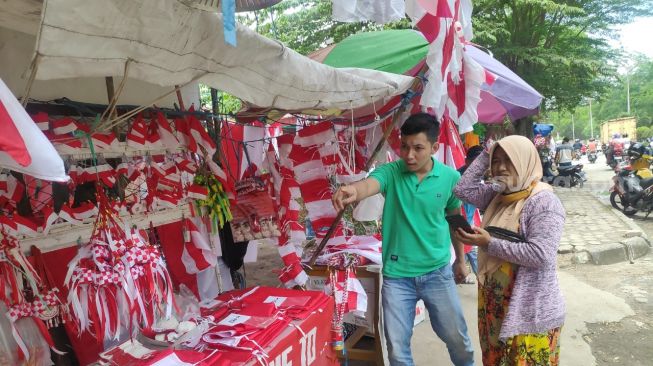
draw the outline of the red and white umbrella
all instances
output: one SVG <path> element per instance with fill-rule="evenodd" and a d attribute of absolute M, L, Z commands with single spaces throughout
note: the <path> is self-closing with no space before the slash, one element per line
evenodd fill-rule
<path fill-rule="evenodd" d="M 2 80 L 0 78 L 0 132 L 0 167 L 10 169 L 18 172 L 25 173 L 37 178 L 50 181 L 65 181 L 69 179 L 65 173 L 64 164 L 57 151 L 35 123 Z"/>

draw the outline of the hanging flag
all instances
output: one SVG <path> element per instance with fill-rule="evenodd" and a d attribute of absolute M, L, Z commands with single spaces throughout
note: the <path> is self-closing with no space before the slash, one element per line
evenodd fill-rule
<path fill-rule="evenodd" d="M 62 159 L 43 133 L 30 117 L 1 79 L 0 80 L 0 132 L 0 166 L 20 172 L 29 174 L 37 178 L 55 181 L 68 181 Z"/>
<path fill-rule="evenodd" d="M 152 124 L 156 124 L 158 131 L 158 135 L 160 136 L 162 144 L 165 148 L 172 149 L 177 149 L 180 143 L 173 131 L 169 122 L 161 112 L 158 112 Z"/>
<path fill-rule="evenodd" d="M 184 236 L 184 245 L 181 259 L 188 274 L 194 274 L 215 266 L 217 262 L 217 257 L 213 252 L 209 243 L 208 234 L 204 222 L 199 218 L 193 218 L 191 219 L 185 219 Z"/>

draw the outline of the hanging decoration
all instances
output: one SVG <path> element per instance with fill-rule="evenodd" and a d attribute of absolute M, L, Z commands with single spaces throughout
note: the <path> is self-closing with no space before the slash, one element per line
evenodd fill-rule
<path fill-rule="evenodd" d="M 233 217 L 231 213 L 229 199 L 220 181 L 212 174 L 199 172 L 195 175 L 194 182 L 195 185 L 206 188 L 206 198 L 202 199 L 196 199 L 194 202 L 196 209 L 196 213 L 201 216 L 210 218 L 212 232 L 215 233 L 224 226 L 225 223 L 231 221 Z"/>
<path fill-rule="evenodd" d="M 69 289 L 68 303 L 72 310 L 80 331 L 92 331 L 95 337 L 106 341 L 118 339 L 123 326 L 133 333 L 138 327 L 149 327 L 159 318 L 170 319 L 174 305 L 172 283 L 166 266 L 159 250 L 148 242 L 145 232 L 125 227 L 112 203 L 102 189 L 98 189 L 97 198 L 99 211 L 90 241 L 79 249 L 78 255 L 70 262 L 65 284 Z"/>
<path fill-rule="evenodd" d="M 66 309 L 60 300 L 58 294 L 58 289 L 54 288 L 46 292 L 45 286 L 37 272 L 28 261 L 21 251 L 20 246 L 16 238 L 11 235 L 3 227 L 0 231 L 2 238 L 0 242 L 0 299 L 8 309 L 5 315 L 10 321 L 13 337 L 18 346 L 19 358 L 29 359 L 30 355 L 28 347 L 23 340 L 16 326 L 16 322 L 21 318 L 32 317 L 41 335 L 55 353 L 63 354 L 54 347 L 54 343 L 48 332 L 47 328 L 58 326 L 60 321 L 65 321 L 68 317 Z M 27 287 L 23 287 L 26 282 Z"/>

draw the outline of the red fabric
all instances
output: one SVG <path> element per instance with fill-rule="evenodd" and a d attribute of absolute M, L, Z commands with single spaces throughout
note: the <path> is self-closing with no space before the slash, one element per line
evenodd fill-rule
<path fill-rule="evenodd" d="M 184 246 L 183 229 L 183 225 L 181 221 L 177 221 L 166 225 L 158 226 L 156 229 L 161 245 L 162 250 L 165 258 L 169 258 L 166 262 L 168 267 L 169 272 L 175 288 L 177 288 L 182 283 L 188 287 L 198 298 L 200 297 L 198 289 L 196 276 L 188 274 L 183 263 L 180 259 L 182 256 Z"/>
<path fill-rule="evenodd" d="M 0 101 L 0 129 L 3 131 L 0 134 L 0 150 L 5 152 L 18 163 L 23 166 L 29 166 L 32 161 L 31 157 L 23 139 L 13 119 L 4 105 L 2 101 Z"/>
<path fill-rule="evenodd" d="M 244 137 L 244 126 L 242 125 L 231 123 L 224 123 L 222 127 L 221 136 L 221 142 L 220 146 L 222 151 L 221 155 L 223 166 L 228 173 L 228 177 L 235 179 L 239 177 L 242 155 L 242 141 Z"/>
<path fill-rule="evenodd" d="M 42 254 L 42 258 L 53 285 L 60 289 L 60 298 L 65 304 L 68 294 L 68 289 L 64 285 L 65 276 L 68 269 L 67 264 L 74 258 L 77 253 L 77 246 L 64 248 Z M 98 354 L 104 349 L 101 341 L 97 341 L 90 333 L 86 332 L 80 334 L 73 322 L 66 322 L 64 326 L 74 352 L 80 364 L 85 365 L 95 362 L 98 358 Z M 33 264 L 33 260 L 30 256 L 30 260 Z"/>

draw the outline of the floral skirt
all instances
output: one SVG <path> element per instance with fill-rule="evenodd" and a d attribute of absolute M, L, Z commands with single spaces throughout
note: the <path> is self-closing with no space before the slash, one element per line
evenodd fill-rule
<path fill-rule="evenodd" d="M 484 284 L 479 283 L 478 310 L 478 324 L 483 363 L 484 366 L 557 366 L 559 362 L 559 353 L 560 347 L 559 343 L 561 328 L 556 328 L 544 333 L 530 334 L 520 334 L 507 339 L 505 343 L 498 340 L 503 320 L 507 312 L 516 274 L 517 265 L 505 262 L 495 273 L 487 277 Z"/>

